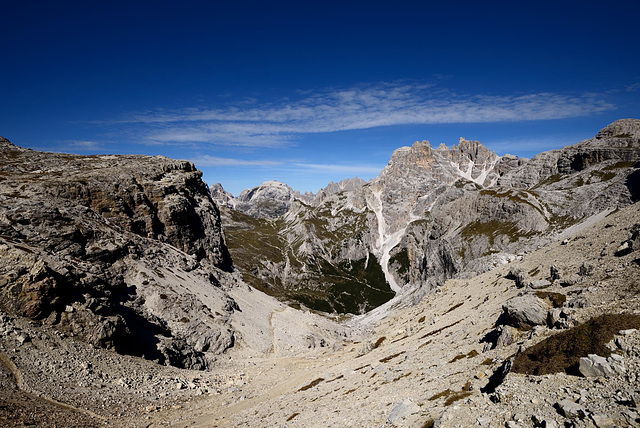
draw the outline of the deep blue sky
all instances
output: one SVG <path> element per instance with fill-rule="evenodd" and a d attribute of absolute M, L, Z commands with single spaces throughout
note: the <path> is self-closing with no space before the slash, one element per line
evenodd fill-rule
<path fill-rule="evenodd" d="M 80 153 L 126 153 L 157 154 L 193 160 L 209 183 L 220 182 L 233 193 L 274 178 L 302 191 L 316 191 L 330 182 L 356 175 L 371 179 L 386 164 L 393 150 L 423 139 L 452 146 L 460 136 L 480 141 L 499 154 L 510 153 L 526 156 L 588 138 L 616 118 L 640 117 L 640 1 L 437 2 L 419 1 L 316 2 L 216 1 L 60 1 L 3 1 L 0 5 L 0 134 L 16 144 L 36 149 Z"/>

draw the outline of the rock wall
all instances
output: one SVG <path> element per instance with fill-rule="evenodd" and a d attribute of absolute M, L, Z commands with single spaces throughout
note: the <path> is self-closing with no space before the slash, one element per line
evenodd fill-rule
<path fill-rule="evenodd" d="M 0 307 L 10 313 L 42 321 L 95 345 L 180 366 L 203 368 L 207 365 L 204 350 L 222 352 L 233 344 L 233 333 L 223 315 L 191 331 L 183 331 L 176 319 L 191 323 L 193 305 L 178 306 L 168 290 L 160 294 L 158 281 L 137 276 L 134 272 L 158 270 L 169 267 L 199 275 L 211 294 L 219 294 L 221 311 L 234 312 L 233 304 L 227 305 L 228 296 L 219 288 L 232 264 L 221 227 L 220 214 L 193 164 L 160 157 L 132 156 L 83 156 L 38 152 L 17 147 L 2 138 L 0 142 Z M 153 304 L 153 298 L 161 294 L 167 299 L 165 307 Z M 196 346 L 193 331 L 209 342 L 206 346 Z"/>

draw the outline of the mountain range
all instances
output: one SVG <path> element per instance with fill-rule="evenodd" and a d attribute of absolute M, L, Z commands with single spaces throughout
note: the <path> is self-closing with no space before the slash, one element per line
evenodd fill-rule
<path fill-rule="evenodd" d="M 318 195 L 302 197 L 283 183 L 269 182 L 243 192 L 236 200 L 217 184 L 212 187 L 212 198 L 222 207 L 223 225 L 235 264 L 249 284 L 291 303 L 322 311 L 358 314 L 364 313 L 392 299 L 417 302 L 428 292 L 453 277 L 468 277 L 512 260 L 595 214 L 634 202 L 639 196 L 638 174 L 633 166 L 640 160 L 637 121 L 621 120 L 603 129 L 593 138 L 565 148 L 542 153 L 530 159 L 520 159 L 512 155 L 498 156 L 476 141 L 460 139 L 457 145 L 432 148 L 427 140 L 395 150 L 388 164 L 378 176 L 366 184 L 363 180 L 347 180 L 321 190 Z"/>
<path fill-rule="evenodd" d="M 509 426 L 637 426 L 640 422 L 640 298 L 640 210 L 640 120 L 623 119 L 606 126 L 593 138 L 528 159 L 497 155 L 478 142 L 461 138 L 456 145 L 433 147 L 426 140 L 394 151 L 387 166 L 369 183 L 356 178 L 330 184 L 316 194 L 301 194 L 280 182 L 268 182 L 233 197 L 219 184 L 208 187 L 192 163 L 158 156 L 104 155 L 87 156 L 33 151 L 0 141 L 0 425 L 79 426 Z"/>

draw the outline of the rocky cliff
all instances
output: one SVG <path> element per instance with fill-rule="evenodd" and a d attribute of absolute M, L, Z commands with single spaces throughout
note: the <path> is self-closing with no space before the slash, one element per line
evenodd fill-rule
<path fill-rule="evenodd" d="M 42 321 L 94 345 L 177 365 L 203 368 L 207 364 L 204 351 L 221 352 L 234 344 L 234 333 L 224 314 L 233 311 L 238 305 L 219 287 L 232 265 L 221 228 L 219 212 L 193 164 L 160 157 L 132 156 L 82 156 L 38 152 L 17 147 L 1 138 L 0 150 L 0 307 L 9 313 Z M 213 315 L 218 308 L 201 307 L 203 313 L 193 316 L 190 311 L 201 302 L 188 303 L 189 295 L 176 295 L 162 276 L 172 266 L 203 278 L 212 294 L 216 294 L 222 314 Z M 189 329 L 198 330 L 199 339 L 188 333 Z M 204 323 L 207 312 L 214 318 Z"/>

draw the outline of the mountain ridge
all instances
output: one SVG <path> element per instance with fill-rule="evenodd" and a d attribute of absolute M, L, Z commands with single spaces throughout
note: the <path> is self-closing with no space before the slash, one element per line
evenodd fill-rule
<path fill-rule="evenodd" d="M 640 160 L 640 121 L 627 119 L 608 125 L 595 137 L 564 148 L 542 153 L 530 159 L 520 159 L 510 155 L 498 156 L 480 143 L 461 138 L 452 148 L 441 145 L 435 149 L 425 140 L 394 150 L 389 162 L 376 178 L 352 190 L 336 193 L 314 203 L 293 201 L 289 212 L 274 221 L 262 243 L 270 242 L 280 249 L 279 262 L 262 263 L 259 256 L 236 256 L 238 267 L 250 283 L 268 293 L 287 296 L 309 305 L 309 299 L 299 295 L 300 283 L 311 281 L 306 289 L 313 295 L 322 294 L 323 283 L 331 285 L 332 279 L 315 266 L 368 261 L 372 254 L 384 273 L 385 281 L 396 294 L 416 294 L 410 300 L 418 301 L 424 294 L 452 276 L 481 272 L 516 256 L 515 248 L 528 239 L 531 249 L 545 240 L 545 234 L 563 229 L 603 210 L 612 204 L 624 206 L 637 198 L 638 190 L 633 165 Z M 239 246 L 232 227 L 227 234 L 234 248 Z M 231 215 L 223 209 L 223 216 L 228 220 Z M 225 223 L 238 225 L 237 219 Z M 302 262 L 302 270 L 294 266 Z M 271 283 L 270 288 L 260 284 Z M 382 283 L 373 286 L 382 289 Z M 261 240 L 259 231 L 255 239 Z"/>

